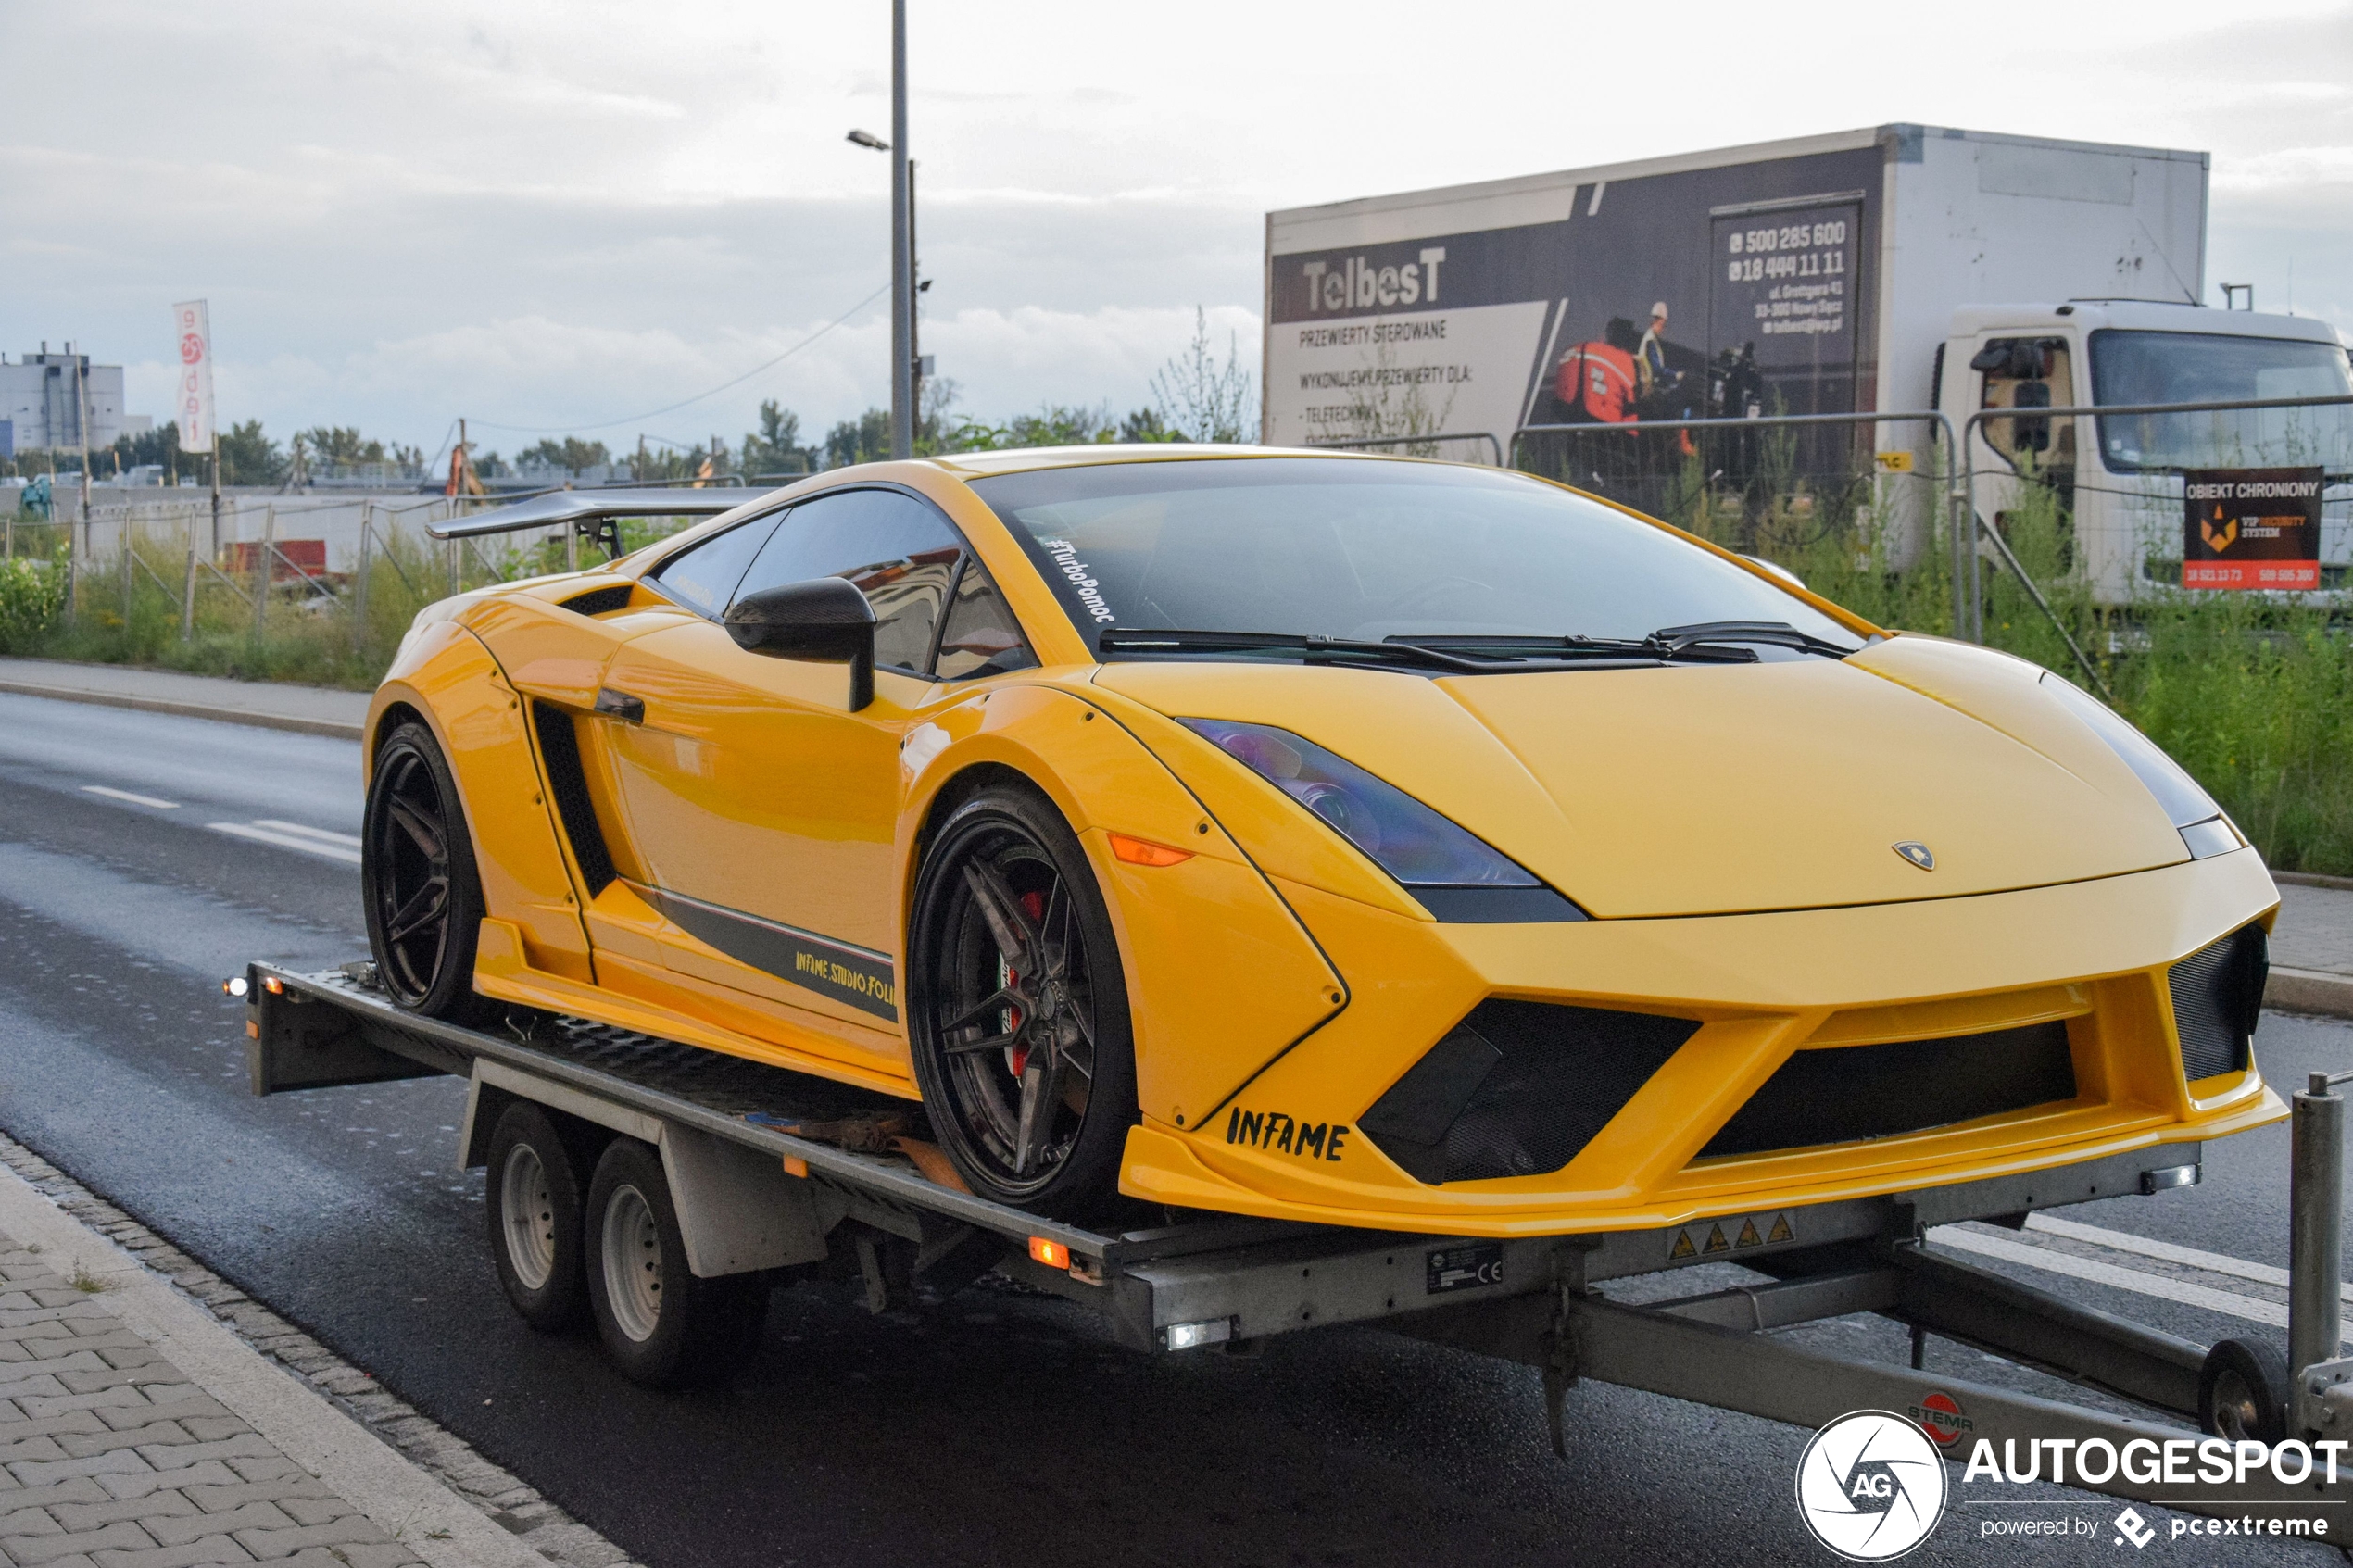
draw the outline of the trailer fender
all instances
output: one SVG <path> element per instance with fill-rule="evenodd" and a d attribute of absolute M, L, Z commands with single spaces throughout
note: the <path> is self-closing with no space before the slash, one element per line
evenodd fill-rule
<path fill-rule="evenodd" d="M 509 1098 L 523 1098 L 652 1146 L 659 1149 L 692 1273 L 710 1278 L 814 1262 L 828 1255 L 827 1234 L 841 1218 L 843 1206 L 761 1152 L 487 1060 L 476 1058 L 459 1141 L 461 1168 L 485 1164 L 491 1132 L 499 1110 Z"/>

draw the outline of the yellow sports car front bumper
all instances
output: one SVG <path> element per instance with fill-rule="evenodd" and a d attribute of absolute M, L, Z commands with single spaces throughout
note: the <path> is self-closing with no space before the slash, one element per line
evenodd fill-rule
<path fill-rule="evenodd" d="M 2204 1140 L 2259 1126 L 2287 1114 L 2250 1060 L 2222 1073 L 2185 1075 L 2169 971 L 2252 922 L 2269 924 L 2278 897 L 2252 849 L 2117 877 L 2000 894 L 1779 913 L 1531 925 L 1441 924 L 1276 879 L 1279 889 L 1351 987 L 1337 1016 L 1260 1072 L 1228 1100 L 1182 1128 L 1148 1116 L 1130 1135 L 1121 1184 L 1124 1191 L 1168 1205 L 1424 1233 L 1515 1236 L 1677 1225 L 1698 1220 L 2045 1170 L 2154 1146 Z M 1662 1060 L 1615 1097 L 1605 1084 L 1627 1079 L 1628 1062 L 1588 1039 L 1581 1064 L 1537 1063 L 1531 1081 L 1554 1097 L 1529 1114 L 1597 1123 L 1565 1165 L 1470 1180 L 1418 1180 L 1397 1157 L 1394 1102 L 1386 1113 L 1375 1105 L 1482 1005 L 1501 1000 L 1677 1022 Z M 1828 1120 L 1862 1127 L 1906 1120 L 1892 1099 L 1928 1095 L 1915 1114 L 1933 1118 L 1935 1094 L 1969 1102 L 1981 1086 L 1956 1081 L 1924 1088 L 1887 1074 L 1891 1061 L 1937 1059 L 1948 1078 L 1971 1049 L 1987 1074 L 2011 1071 L 2011 1057 L 2041 1041 L 2073 1094 L 1914 1129 L 1785 1148 L 1736 1117 L 1799 1053 L 1848 1051 L 1780 1081 L 1815 1085 Z M 1378 1136 L 1365 1123 L 1389 1114 L 1392 1132 Z"/>

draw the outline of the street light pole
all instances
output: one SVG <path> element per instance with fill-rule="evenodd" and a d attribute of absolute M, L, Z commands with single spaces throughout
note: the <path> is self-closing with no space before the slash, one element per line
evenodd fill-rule
<path fill-rule="evenodd" d="M 906 0 L 892 0 L 892 276 L 891 457 L 902 460 L 912 457 L 916 411 L 913 406 L 913 288 L 912 284 L 906 57 Z"/>

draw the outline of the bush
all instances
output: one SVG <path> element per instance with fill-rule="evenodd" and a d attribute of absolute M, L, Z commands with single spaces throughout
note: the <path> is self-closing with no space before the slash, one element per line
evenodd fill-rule
<path fill-rule="evenodd" d="M 61 558 L 56 562 L 16 558 L 0 563 L 0 654 L 23 654 L 33 650 L 44 641 L 59 622 L 64 601 L 66 578 Z"/>

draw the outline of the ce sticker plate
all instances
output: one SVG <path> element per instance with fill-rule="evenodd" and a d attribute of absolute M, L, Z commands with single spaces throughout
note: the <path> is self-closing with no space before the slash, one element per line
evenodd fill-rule
<path fill-rule="evenodd" d="M 1441 1294 L 1461 1289 L 1499 1285 L 1503 1279 L 1504 1245 L 1499 1241 L 1484 1241 L 1432 1249 L 1427 1256 L 1426 1294 Z"/>

